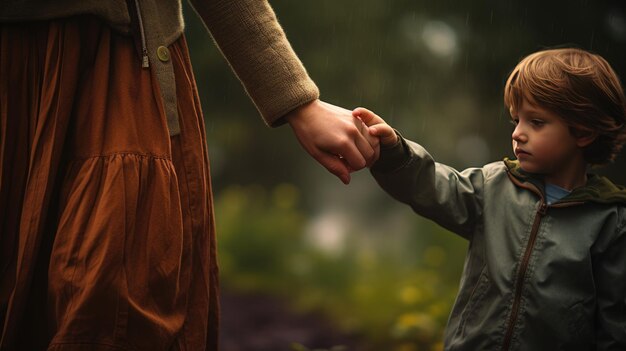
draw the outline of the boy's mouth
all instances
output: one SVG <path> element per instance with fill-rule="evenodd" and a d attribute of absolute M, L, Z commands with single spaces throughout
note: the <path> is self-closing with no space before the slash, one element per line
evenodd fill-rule
<path fill-rule="evenodd" d="M 515 148 L 514 152 L 517 158 L 521 157 L 519 156 L 522 155 L 530 155 L 532 154 L 520 148 Z"/>

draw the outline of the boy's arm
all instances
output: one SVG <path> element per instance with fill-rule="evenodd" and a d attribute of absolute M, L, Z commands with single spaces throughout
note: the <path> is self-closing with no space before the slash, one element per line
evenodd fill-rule
<path fill-rule="evenodd" d="M 598 262 L 594 262 L 594 266 L 596 267 L 595 278 L 597 290 L 597 313 L 596 328 L 597 350 L 607 351 L 614 350 L 626 350 L 626 221 L 623 221 L 621 228 L 618 231 L 618 236 L 602 254 Z"/>
<path fill-rule="evenodd" d="M 410 205 L 416 213 L 433 220 L 442 226 L 468 239 L 474 231 L 475 227 L 481 220 L 484 179 L 483 170 L 478 168 L 469 169 L 459 172 L 448 166 L 435 162 L 425 149 L 419 145 L 403 138 L 389 127 L 382 119 L 366 109 L 359 108 L 352 113 L 363 120 L 365 124 L 373 128 L 372 134 L 381 137 L 380 157 L 371 168 L 371 173 L 382 188 L 397 200 Z"/>

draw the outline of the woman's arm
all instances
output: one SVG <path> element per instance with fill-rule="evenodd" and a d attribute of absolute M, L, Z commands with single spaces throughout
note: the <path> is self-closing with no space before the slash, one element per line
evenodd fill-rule
<path fill-rule="evenodd" d="M 301 144 L 309 154 L 345 183 L 349 182 L 351 171 L 358 170 L 372 163 L 377 156 L 378 143 L 376 139 L 369 139 L 360 133 L 361 122 L 352 116 L 349 111 L 319 101 L 319 91 L 293 50 L 272 9 L 267 0 L 191 0 L 192 4 L 203 20 L 224 56 L 244 86 L 248 94 L 268 125 L 275 126 L 289 122 Z"/>

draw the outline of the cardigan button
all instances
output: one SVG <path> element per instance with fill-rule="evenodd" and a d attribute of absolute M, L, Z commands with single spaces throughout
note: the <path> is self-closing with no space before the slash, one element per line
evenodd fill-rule
<path fill-rule="evenodd" d="M 157 49 L 157 57 L 163 62 L 168 62 L 170 58 L 170 54 L 168 48 L 164 46 L 159 46 Z"/>

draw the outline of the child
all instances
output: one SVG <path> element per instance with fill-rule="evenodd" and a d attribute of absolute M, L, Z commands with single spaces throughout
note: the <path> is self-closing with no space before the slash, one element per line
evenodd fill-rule
<path fill-rule="evenodd" d="M 446 165 L 435 162 L 422 146 L 404 139 L 374 113 L 361 107 L 352 112 L 369 126 L 371 134 L 380 138 L 381 147 L 380 157 L 370 170 L 378 183 L 396 199 L 409 205 L 418 213 L 469 240 L 469 247 L 459 291 L 445 331 L 445 349 L 470 351 L 485 350 L 571 351 L 584 350 L 626 350 L 626 189 L 615 185 L 605 178 L 587 173 L 588 167 L 613 161 L 626 139 L 625 97 L 618 77 L 603 58 L 579 49 L 558 49 L 538 52 L 523 59 L 512 72 L 505 86 L 504 101 L 511 114 L 513 124 L 512 143 L 516 160 L 506 160 L 459 172 Z"/>

